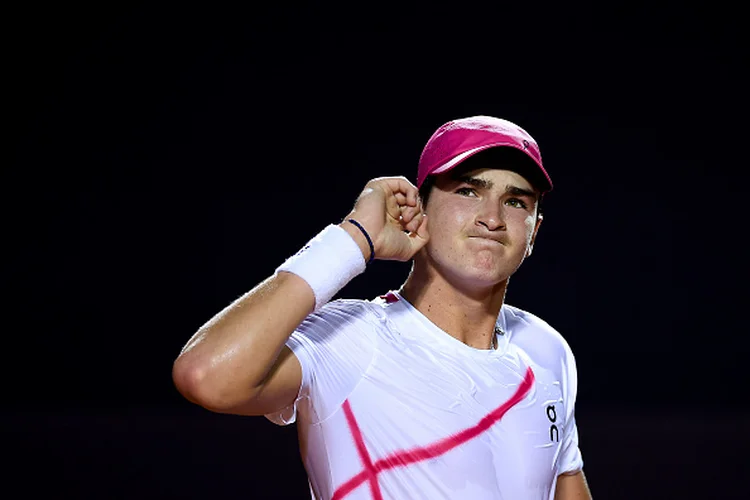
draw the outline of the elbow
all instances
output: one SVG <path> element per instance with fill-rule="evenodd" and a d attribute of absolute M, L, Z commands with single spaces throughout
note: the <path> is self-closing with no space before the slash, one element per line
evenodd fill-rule
<path fill-rule="evenodd" d="M 174 362 L 172 370 L 172 376 L 173 382 L 176 388 L 181 395 L 191 402 L 204 406 L 203 401 L 204 401 L 206 370 L 199 366 L 180 357 Z"/>
<path fill-rule="evenodd" d="M 223 384 L 220 375 L 215 373 L 205 364 L 197 363 L 187 359 L 179 358 L 173 363 L 172 376 L 173 382 L 179 393 L 189 401 L 211 411 L 221 413 L 231 413 L 233 408 L 242 402 L 251 399 L 251 394 L 236 395 L 227 384 Z"/>

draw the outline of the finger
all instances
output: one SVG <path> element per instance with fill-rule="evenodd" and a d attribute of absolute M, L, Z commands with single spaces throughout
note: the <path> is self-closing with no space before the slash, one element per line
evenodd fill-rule
<path fill-rule="evenodd" d="M 416 206 L 409 206 L 405 195 L 399 193 L 399 194 L 389 198 L 386 202 L 386 207 L 388 214 L 398 221 L 405 224 L 411 220 L 420 209 L 418 202 Z"/>
<path fill-rule="evenodd" d="M 404 224 L 410 223 L 421 211 L 419 206 L 414 207 L 406 207 L 402 209 L 401 213 L 401 217 Z"/>
<path fill-rule="evenodd" d="M 416 213 L 412 220 L 407 223 L 405 227 L 409 232 L 416 232 L 423 223 L 424 215 L 421 211 L 420 213 Z"/>
<path fill-rule="evenodd" d="M 408 232 L 416 230 L 419 226 L 422 212 L 419 206 L 415 207 L 402 207 L 401 216 L 399 221 L 403 229 Z"/>
<path fill-rule="evenodd" d="M 412 206 L 416 206 L 418 199 L 418 189 L 404 177 L 391 177 L 387 178 L 382 178 L 383 182 L 387 185 L 391 192 L 395 194 L 399 193 L 405 196 L 405 205 Z"/>
<path fill-rule="evenodd" d="M 386 204 L 386 213 L 393 219 L 400 222 L 401 220 L 403 208 L 406 204 L 406 197 L 402 193 L 398 196 L 393 195 L 389 196 L 390 189 L 386 187 L 384 190 L 386 192 L 386 196 L 385 200 Z M 402 203 L 397 202 L 399 196 L 402 198 Z"/>

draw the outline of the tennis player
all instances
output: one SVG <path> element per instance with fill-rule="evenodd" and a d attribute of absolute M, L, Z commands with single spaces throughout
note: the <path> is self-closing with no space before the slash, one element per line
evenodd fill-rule
<path fill-rule="evenodd" d="M 314 499 L 543 499 L 574 500 L 591 498 L 584 475 L 575 417 L 577 377 L 574 355 L 561 334 L 539 317 L 504 302 L 510 278 L 531 254 L 543 219 L 541 200 L 553 187 L 535 140 L 517 124 L 495 117 L 477 116 L 450 121 L 437 129 L 423 149 L 414 184 L 402 176 L 370 179 L 343 220 L 323 228 L 272 275 L 218 313 L 195 333 L 174 363 L 173 376 L 177 388 L 189 400 L 215 412 L 264 416 L 281 426 L 297 422 L 301 454 Z M 368 270 L 375 259 L 414 262 L 404 284 L 372 300 L 330 300 L 350 280 Z"/>

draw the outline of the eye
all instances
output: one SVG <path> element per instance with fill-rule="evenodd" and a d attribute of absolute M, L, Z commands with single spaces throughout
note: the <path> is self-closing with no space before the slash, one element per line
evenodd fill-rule
<path fill-rule="evenodd" d="M 527 205 L 524 201 L 517 198 L 511 198 L 506 201 L 506 204 L 512 207 L 526 209 Z"/>
<path fill-rule="evenodd" d="M 456 190 L 456 193 L 465 196 L 476 196 L 476 192 L 473 188 L 467 187 L 463 187 Z"/>

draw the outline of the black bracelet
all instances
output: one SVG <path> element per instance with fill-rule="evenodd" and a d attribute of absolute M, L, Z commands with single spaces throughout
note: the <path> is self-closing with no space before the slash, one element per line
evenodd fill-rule
<path fill-rule="evenodd" d="M 370 257 L 366 264 L 368 264 L 373 261 L 375 256 L 374 247 L 373 243 L 368 233 L 360 223 L 355 220 L 350 218 L 348 221 L 357 227 L 364 235 L 368 243 L 371 253 Z"/>

